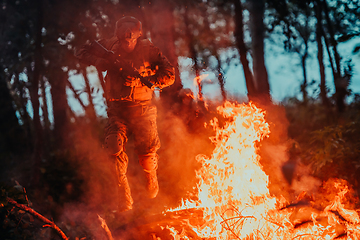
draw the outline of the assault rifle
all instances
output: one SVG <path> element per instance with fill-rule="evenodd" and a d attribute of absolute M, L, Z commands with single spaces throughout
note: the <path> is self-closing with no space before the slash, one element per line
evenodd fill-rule
<path fill-rule="evenodd" d="M 108 50 L 97 41 L 93 41 L 88 48 L 87 51 L 97 57 L 107 60 L 111 62 L 127 76 L 136 77 L 134 78 L 139 78 L 141 82 L 145 85 L 150 88 L 154 88 L 154 84 L 145 78 L 141 76 L 139 72 L 132 66 L 127 62 L 120 56 L 118 56 L 113 52 Z"/>

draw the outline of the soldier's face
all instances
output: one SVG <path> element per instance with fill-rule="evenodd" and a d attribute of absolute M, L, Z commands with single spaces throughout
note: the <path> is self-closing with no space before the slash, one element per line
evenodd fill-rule
<path fill-rule="evenodd" d="M 117 30 L 117 37 L 119 40 L 121 44 L 121 48 L 126 52 L 132 52 L 134 49 L 137 43 L 137 39 L 141 36 L 141 33 L 137 25 L 131 22 L 127 22 L 129 23 L 123 23 Z"/>
<path fill-rule="evenodd" d="M 121 46 L 121 47 L 125 52 L 129 53 L 133 51 L 137 43 L 137 39 L 135 38 L 124 38 L 126 39 L 122 39 L 120 40 Z"/>

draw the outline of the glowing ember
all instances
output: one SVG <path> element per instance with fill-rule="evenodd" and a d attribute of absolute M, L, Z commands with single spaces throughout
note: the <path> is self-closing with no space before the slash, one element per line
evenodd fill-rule
<path fill-rule="evenodd" d="M 230 239 L 332 239 L 341 237 L 348 239 L 356 239 L 360 237 L 359 217 L 356 211 L 344 209 L 341 200 L 348 189 L 339 189 L 339 193 L 334 202 L 323 211 L 317 210 L 307 205 L 295 208 L 291 207 L 279 208 L 284 206 L 285 202 L 270 195 L 268 187 L 269 180 L 259 162 L 260 158 L 257 153 L 259 142 L 270 134 L 269 126 L 265 119 L 265 112 L 251 103 L 247 105 L 234 104 L 227 102 L 222 107 L 218 107 L 218 112 L 228 119 L 221 128 L 218 120 L 214 119 L 211 123 L 217 133 L 212 139 L 216 146 L 210 159 L 203 155 L 197 155 L 197 160 L 202 163 L 202 167 L 197 173 L 198 181 L 198 201 L 185 200 L 180 207 L 168 211 L 177 211 L 187 209 L 201 209 L 203 213 L 203 221 L 199 224 L 191 224 L 191 218 L 187 223 L 200 238 Z M 180 235 L 173 228 L 172 233 L 174 239 L 180 239 Z M 187 239 L 182 231 L 181 239 Z"/>

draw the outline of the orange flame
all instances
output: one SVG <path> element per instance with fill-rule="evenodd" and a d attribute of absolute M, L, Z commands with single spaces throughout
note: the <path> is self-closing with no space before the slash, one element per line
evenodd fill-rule
<path fill-rule="evenodd" d="M 348 189 L 341 190 L 333 204 L 329 206 L 322 212 L 304 208 L 296 210 L 298 215 L 309 213 L 309 219 L 301 224 L 296 225 L 294 218 L 294 211 L 289 208 L 280 210 L 280 206 L 285 204 L 284 200 L 271 196 L 268 189 L 269 179 L 262 169 L 257 152 L 259 143 L 270 134 L 269 125 L 265 120 L 265 112 L 252 103 L 239 105 L 227 102 L 216 110 L 228 120 L 221 128 L 219 122 L 216 118 L 210 123 L 216 131 L 216 135 L 211 139 L 216 146 L 210 158 L 204 155 L 198 155 L 196 159 L 202 163 L 202 168 L 197 172 L 198 184 L 197 201 L 184 200 L 181 206 L 175 209 L 171 209 L 167 211 L 176 211 L 184 209 L 203 209 L 204 224 L 190 227 L 202 238 L 226 239 L 333 239 L 339 235 L 339 220 L 333 212 L 336 211 L 349 221 L 341 225 L 344 229 L 345 236 L 349 239 L 353 237 L 360 237 L 359 217 L 356 211 L 344 209 L 341 200 Z"/>
<path fill-rule="evenodd" d="M 208 74 L 202 74 L 194 78 L 193 83 L 194 86 L 196 86 L 204 80 L 210 75 Z"/>

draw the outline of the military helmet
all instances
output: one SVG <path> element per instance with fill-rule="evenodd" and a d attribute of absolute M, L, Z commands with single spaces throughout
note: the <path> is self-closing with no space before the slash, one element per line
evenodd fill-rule
<path fill-rule="evenodd" d="M 122 39 L 127 40 L 134 39 L 138 39 L 142 34 L 142 25 L 140 21 L 134 17 L 129 16 L 125 16 L 120 19 L 116 22 L 115 37 L 116 35 L 119 40 Z"/>

